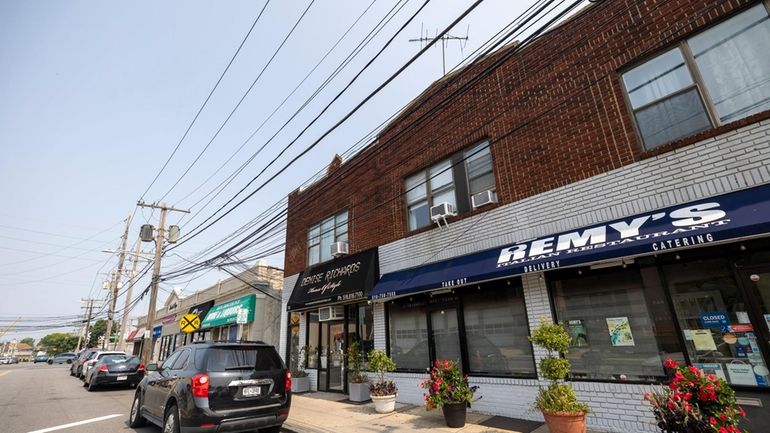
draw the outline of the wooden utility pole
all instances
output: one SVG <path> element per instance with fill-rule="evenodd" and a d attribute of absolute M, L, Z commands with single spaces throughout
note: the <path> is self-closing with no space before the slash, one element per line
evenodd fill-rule
<path fill-rule="evenodd" d="M 86 348 L 88 347 L 90 326 L 92 317 L 94 299 L 88 299 L 84 300 L 80 300 L 83 302 L 87 302 L 88 306 L 87 307 L 87 314 L 86 325 L 84 335 L 84 342 L 83 347 Z M 78 350 L 80 347 L 78 344 Z"/>
<path fill-rule="evenodd" d="M 134 285 L 135 285 L 137 277 L 137 268 L 141 250 L 141 240 L 137 239 L 135 250 L 133 254 L 133 258 L 131 274 L 128 288 L 126 293 L 124 310 L 119 334 L 120 343 L 119 348 L 120 351 L 125 351 L 126 347 L 126 343 L 125 339 L 126 333 L 126 329 L 128 325 L 128 319 L 131 308 L 130 305 L 132 298 Z"/>
<path fill-rule="evenodd" d="M 111 335 L 118 293 L 118 289 L 122 276 L 126 250 L 128 234 L 132 217 L 132 213 L 129 214 L 126 220 L 126 224 L 119 252 L 118 266 L 117 271 L 112 281 L 110 294 L 108 319 L 105 336 L 102 346 L 102 349 L 107 349 L 109 346 L 109 342 Z"/>
<path fill-rule="evenodd" d="M 148 313 L 146 319 L 146 332 L 143 344 L 141 360 L 145 365 L 149 364 L 152 357 L 153 348 L 152 333 L 155 317 L 158 287 L 160 274 L 161 260 L 165 243 L 165 229 L 166 219 L 168 211 L 174 211 L 188 213 L 190 212 L 187 210 L 176 209 L 168 206 L 164 203 L 156 204 L 145 204 L 142 200 L 137 205 L 144 207 L 160 209 L 160 214 L 159 225 L 156 231 L 155 244 L 155 254 L 153 272 L 151 283 Z M 149 337 L 146 336 L 149 332 Z"/>

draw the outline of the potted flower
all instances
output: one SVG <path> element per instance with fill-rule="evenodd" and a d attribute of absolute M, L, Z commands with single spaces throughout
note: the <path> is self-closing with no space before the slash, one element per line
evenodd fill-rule
<path fill-rule="evenodd" d="M 347 353 L 347 357 L 349 373 L 348 382 L 349 400 L 356 402 L 363 402 L 370 399 L 368 377 L 362 373 L 363 358 L 360 349 L 360 344 L 357 342 L 353 342 L 348 349 Z"/>
<path fill-rule="evenodd" d="M 291 358 L 292 357 L 290 364 L 292 365 L 291 371 L 292 381 L 291 391 L 294 393 L 300 393 L 309 391 L 310 387 L 310 380 L 307 373 L 303 368 L 309 348 L 307 345 L 299 350 L 296 346 L 292 348 Z"/>
<path fill-rule="evenodd" d="M 387 413 L 392 412 L 395 408 L 395 402 L 397 395 L 397 388 L 394 382 L 385 379 L 385 373 L 395 370 L 396 366 L 395 362 L 383 351 L 379 350 L 371 350 L 368 355 L 368 364 L 369 370 L 377 373 L 377 381 L 369 386 L 371 397 L 375 406 L 375 410 L 379 413 Z"/>
<path fill-rule="evenodd" d="M 449 360 L 436 360 L 427 380 L 422 382 L 420 386 L 429 392 L 424 393 L 426 410 L 431 410 L 435 408 L 442 408 L 447 427 L 460 428 L 465 425 L 466 409 L 474 399 L 474 394 L 478 387 L 469 385 L 467 375 L 463 375 L 458 366 L 457 362 Z"/>
<path fill-rule="evenodd" d="M 673 377 L 668 386 L 645 394 L 644 397 L 650 404 L 659 428 L 665 433 L 699 433 L 703 432 L 726 433 L 742 433 L 737 425 L 746 413 L 736 403 L 734 392 L 723 379 L 711 374 L 705 374 L 695 366 L 683 367 L 669 358 L 663 365 L 673 373 Z"/>
<path fill-rule="evenodd" d="M 585 415 L 590 412 L 589 406 L 578 401 L 574 390 L 569 384 L 564 382 L 571 368 L 570 362 L 558 354 L 567 353 L 571 337 L 562 325 L 554 323 L 543 322 L 532 334 L 530 341 L 546 350 L 547 356 L 540 360 L 539 364 L 540 370 L 544 378 L 550 381 L 549 385 L 545 388 L 541 387 L 532 407 L 542 412 L 550 433 L 584 433 L 586 429 Z"/>

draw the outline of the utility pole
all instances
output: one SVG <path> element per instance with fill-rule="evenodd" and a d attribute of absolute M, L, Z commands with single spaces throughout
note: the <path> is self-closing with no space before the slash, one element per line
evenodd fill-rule
<path fill-rule="evenodd" d="M 112 282 L 110 295 L 108 319 L 105 336 L 102 346 L 102 349 L 107 349 L 109 346 L 109 342 L 111 335 L 116 304 L 118 293 L 118 287 L 120 283 L 122 275 L 126 249 L 128 234 L 132 217 L 131 213 L 128 215 L 119 253 L 118 268 Z"/>
<path fill-rule="evenodd" d="M 165 229 L 166 219 L 168 211 L 174 211 L 188 213 L 190 212 L 187 210 L 176 209 L 168 206 L 164 203 L 156 204 L 146 204 L 142 201 L 138 201 L 138 206 L 156 209 L 160 209 L 160 214 L 159 225 L 156 231 L 155 244 L 155 254 L 153 272 L 151 283 L 149 303 L 145 337 L 149 332 L 149 338 L 145 338 L 143 344 L 141 360 L 145 365 L 149 364 L 152 357 L 153 348 L 152 333 L 155 317 L 158 287 L 160 274 L 161 260 L 165 243 Z"/>
<path fill-rule="evenodd" d="M 125 333 L 127 327 L 130 310 L 130 304 L 133 293 L 133 289 L 136 282 L 137 274 L 137 268 L 141 250 L 141 240 L 137 239 L 136 246 L 133 257 L 132 268 L 129 284 L 126 294 L 124 310 L 119 335 L 120 333 L 120 351 L 125 351 L 126 348 Z"/>
<path fill-rule="evenodd" d="M 446 34 L 440 38 L 441 42 L 442 54 L 442 65 L 443 75 L 446 75 L 446 67 L 445 46 L 448 41 L 452 40 L 463 41 L 467 41 L 468 39 L 467 32 L 465 37 L 459 37 Z M 409 39 L 409 42 L 432 42 L 435 38 L 427 37 L 427 28 L 426 31 L 426 36 L 422 36 L 422 28 L 421 31 L 421 37 L 417 38 Z M 461 44 L 461 52 L 463 46 L 465 46 Z"/>
<path fill-rule="evenodd" d="M 84 338 L 84 342 L 83 347 L 87 349 L 88 343 L 88 335 L 90 330 L 90 326 L 92 317 L 93 304 L 95 300 L 93 299 L 81 299 L 81 302 L 87 302 L 88 306 L 87 307 L 87 314 L 86 325 L 83 340 Z M 78 349 L 80 348 L 80 344 L 77 345 Z"/>

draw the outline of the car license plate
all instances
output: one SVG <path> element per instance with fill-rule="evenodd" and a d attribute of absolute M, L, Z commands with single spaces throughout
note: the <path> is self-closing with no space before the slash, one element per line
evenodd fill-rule
<path fill-rule="evenodd" d="M 242 395 L 245 397 L 249 397 L 258 396 L 261 394 L 261 390 L 259 386 L 255 386 L 251 387 L 244 387 L 242 390 Z"/>
<path fill-rule="evenodd" d="M 127 380 L 127 376 L 118 376 L 117 379 L 118 381 L 122 381 Z"/>

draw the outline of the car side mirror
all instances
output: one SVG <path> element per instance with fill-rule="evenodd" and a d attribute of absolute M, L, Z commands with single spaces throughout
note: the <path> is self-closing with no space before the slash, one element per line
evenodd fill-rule
<path fill-rule="evenodd" d="M 158 364 L 156 363 L 151 363 L 147 365 L 146 370 L 149 371 L 158 371 Z"/>

